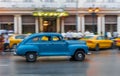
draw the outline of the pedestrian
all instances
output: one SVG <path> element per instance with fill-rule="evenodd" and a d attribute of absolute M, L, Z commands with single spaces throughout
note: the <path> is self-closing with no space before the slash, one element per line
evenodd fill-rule
<path fill-rule="evenodd" d="M 86 36 L 90 35 L 90 33 L 87 29 L 84 34 Z"/>
<path fill-rule="evenodd" d="M 3 32 L 0 36 L 0 52 L 2 53 L 4 49 L 4 39 Z"/>
<path fill-rule="evenodd" d="M 72 33 L 72 38 L 73 40 L 77 40 L 77 33 L 75 29 Z"/>
<path fill-rule="evenodd" d="M 111 32 L 107 32 L 107 38 L 110 39 L 112 37 Z"/>
<path fill-rule="evenodd" d="M 66 34 L 67 39 L 70 40 L 72 39 L 72 33 L 70 29 Z"/>
<path fill-rule="evenodd" d="M 4 50 L 5 52 L 8 48 L 9 50 L 9 44 L 10 40 L 9 42 L 9 36 L 7 31 L 4 35 Z"/>
<path fill-rule="evenodd" d="M 118 33 L 117 32 L 113 32 L 113 37 L 116 38 L 118 37 Z"/>
<path fill-rule="evenodd" d="M 81 31 L 78 31 L 77 36 L 78 39 L 80 39 L 84 36 Z"/>

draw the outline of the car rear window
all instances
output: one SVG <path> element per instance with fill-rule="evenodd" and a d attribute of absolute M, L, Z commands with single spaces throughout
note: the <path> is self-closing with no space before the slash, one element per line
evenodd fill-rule
<path fill-rule="evenodd" d="M 25 35 L 18 35 L 20 36 L 15 36 L 15 39 L 23 39 L 27 36 Z"/>
<path fill-rule="evenodd" d="M 87 39 L 91 39 L 95 36 L 86 36 L 83 38 Z"/>

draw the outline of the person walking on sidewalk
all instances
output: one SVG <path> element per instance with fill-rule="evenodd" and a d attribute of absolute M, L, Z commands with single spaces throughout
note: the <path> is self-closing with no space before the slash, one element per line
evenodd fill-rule
<path fill-rule="evenodd" d="M 5 52 L 8 48 L 9 50 L 9 41 L 10 43 L 9 38 L 7 31 L 4 35 L 4 50 Z"/>
<path fill-rule="evenodd" d="M 0 36 L 0 52 L 2 53 L 4 49 L 4 39 L 3 32 Z"/>

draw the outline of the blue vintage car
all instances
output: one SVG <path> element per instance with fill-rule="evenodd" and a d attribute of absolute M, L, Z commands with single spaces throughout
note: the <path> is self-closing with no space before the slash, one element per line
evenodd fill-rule
<path fill-rule="evenodd" d="M 16 55 L 20 56 L 24 56 L 26 57 L 26 61 L 32 62 L 36 61 L 37 57 L 40 56 L 71 56 L 72 58 L 73 59 L 77 61 L 83 61 L 85 58 L 85 54 L 88 54 L 88 46 L 86 46 L 86 42 L 85 41 L 69 40 L 64 40 L 61 34 L 57 33 L 35 33 L 37 34 L 33 34 L 28 37 L 21 42 L 17 47 L 16 51 Z"/>

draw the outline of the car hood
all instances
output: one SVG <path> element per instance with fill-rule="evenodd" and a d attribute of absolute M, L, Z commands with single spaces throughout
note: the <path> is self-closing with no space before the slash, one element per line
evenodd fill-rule
<path fill-rule="evenodd" d="M 85 44 L 86 46 L 86 41 L 80 40 L 67 40 L 67 43 L 70 44 Z"/>

